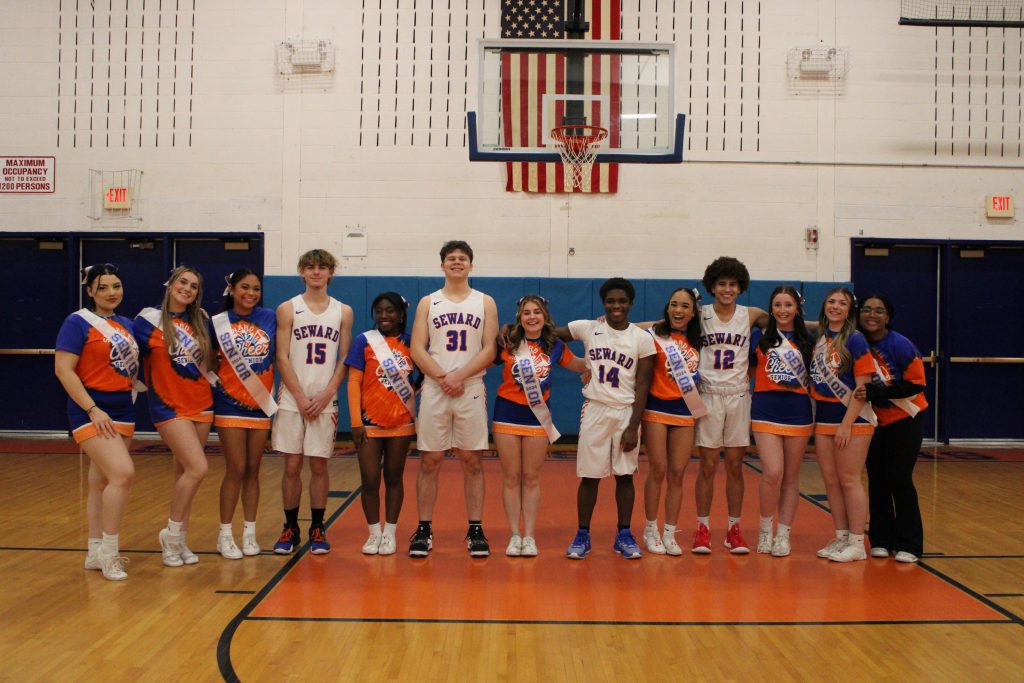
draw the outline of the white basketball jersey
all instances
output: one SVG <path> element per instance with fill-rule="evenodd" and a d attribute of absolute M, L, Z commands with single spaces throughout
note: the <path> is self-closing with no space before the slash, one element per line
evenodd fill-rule
<path fill-rule="evenodd" d="M 632 405 L 635 399 L 636 373 L 639 359 L 656 354 L 655 343 L 649 334 L 631 323 L 625 330 L 615 330 L 606 323 L 589 320 L 578 320 L 569 323 L 568 327 L 574 339 L 581 341 L 585 348 L 584 358 L 591 375 L 590 382 L 582 389 L 585 398 L 616 407 L 624 407 Z"/>
<path fill-rule="evenodd" d="M 337 365 L 342 317 L 342 303 L 331 297 L 325 311 L 318 315 L 312 312 L 302 296 L 298 295 L 291 299 L 293 314 L 289 357 L 291 366 L 297 377 L 299 385 L 307 397 L 311 397 L 326 387 L 334 373 Z M 280 409 L 298 411 L 294 398 L 282 382 L 280 386 L 279 401 Z M 337 412 L 337 401 L 333 400 L 325 409 L 325 413 Z"/>
<path fill-rule="evenodd" d="M 750 319 L 748 308 L 737 304 L 733 315 L 728 323 L 722 322 L 718 317 L 712 304 L 701 306 L 701 325 L 702 347 L 700 351 L 700 375 L 702 384 L 721 385 L 738 385 L 748 382 Z"/>
<path fill-rule="evenodd" d="M 450 372 L 466 365 L 479 353 L 483 345 L 483 332 L 485 311 L 483 293 L 473 289 L 464 301 L 456 303 L 445 297 L 441 289 L 429 295 L 428 332 L 428 353 L 445 372 Z M 485 371 L 483 370 L 468 379 L 481 378 Z"/>

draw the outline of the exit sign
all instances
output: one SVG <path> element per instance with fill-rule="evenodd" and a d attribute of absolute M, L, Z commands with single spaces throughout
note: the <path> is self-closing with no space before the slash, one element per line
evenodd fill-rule
<path fill-rule="evenodd" d="M 1014 215 L 1014 205 L 1013 196 L 1009 195 L 996 195 L 986 197 L 986 216 L 992 218 L 1012 218 Z"/>
<path fill-rule="evenodd" d="M 131 209 L 131 192 L 129 188 L 123 187 L 109 187 L 104 191 L 103 198 L 103 205 L 105 209 Z"/>

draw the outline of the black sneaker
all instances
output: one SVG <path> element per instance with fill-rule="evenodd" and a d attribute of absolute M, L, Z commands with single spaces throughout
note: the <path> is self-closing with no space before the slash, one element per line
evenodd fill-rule
<path fill-rule="evenodd" d="M 410 538 L 409 556 L 414 557 L 427 557 L 432 547 L 432 533 L 429 526 L 423 525 L 419 525 L 414 533 Z"/>
<path fill-rule="evenodd" d="M 466 537 L 467 546 L 470 556 L 475 557 L 488 557 L 490 553 L 489 544 L 483 532 L 481 525 L 474 524 L 469 527 Z"/>

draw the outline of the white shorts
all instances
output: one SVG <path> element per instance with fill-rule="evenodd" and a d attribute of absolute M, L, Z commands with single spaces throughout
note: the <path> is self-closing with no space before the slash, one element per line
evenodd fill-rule
<path fill-rule="evenodd" d="M 723 394 L 701 391 L 701 397 L 707 407 L 708 413 L 697 421 L 696 428 L 695 445 L 704 448 L 745 447 L 750 445 L 751 411 L 751 398 L 749 392 L 733 394 Z"/>
<path fill-rule="evenodd" d="M 632 406 L 616 407 L 589 400 L 584 402 L 582 410 L 577 455 L 577 476 L 584 478 L 602 478 L 612 475 L 630 475 L 636 473 L 639 453 L 639 437 L 637 447 L 627 452 L 621 451 L 621 436 L 628 426 L 632 412 Z"/>
<path fill-rule="evenodd" d="M 417 449 L 426 452 L 446 451 L 453 448 L 469 451 L 485 450 L 489 447 L 486 387 L 482 380 L 466 383 L 464 393 L 457 397 L 447 396 L 437 383 L 429 380 L 422 385 L 417 422 Z"/>
<path fill-rule="evenodd" d="M 272 432 L 272 446 L 278 452 L 290 454 L 302 454 L 306 456 L 328 458 L 332 456 L 337 435 L 338 412 L 322 413 L 313 420 L 306 419 L 299 412 L 281 409 L 275 415 Z"/>

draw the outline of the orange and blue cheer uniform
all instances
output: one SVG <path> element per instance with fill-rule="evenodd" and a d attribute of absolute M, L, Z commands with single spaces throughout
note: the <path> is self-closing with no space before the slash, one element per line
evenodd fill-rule
<path fill-rule="evenodd" d="M 754 391 L 751 406 L 751 419 L 752 431 L 787 436 L 811 436 L 814 424 L 810 397 L 801 381 L 781 358 L 782 346 L 770 348 L 767 353 L 758 346 L 764 332 L 759 328 L 755 328 L 751 336 L 749 360 L 755 371 Z M 796 347 L 794 332 L 780 331 L 781 334 Z M 804 357 L 805 369 L 808 361 Z"/>
<path fill-rule="evenodd" d="M 503 348 L 495 361 L 495 365 L 502 364 L 502 381 L 498 389 L 493 414 L 493 433 L 507 434 L 521 436 L 537 436 L 546 438 L 547 434 L 530 407 L 520 379 L 519 367 L 514 353 Z M 544 402 L 548 402 L 552 380 L 551 370 L 554 365 L 568 366 L 575 358 L 570 349 L 560 340 L 555 340 L 550 350 L 546 352 L 538 340 L 526 340 L 519 343 L 527 343 L 535 370 L 535 376 L 539 380 Z"/>
<path fill-rule="evenodd" d="M 268 308 L 257 307 L 251 314 L 243 316 L 231 311 L 227 312 L 234 343 L 248 368 L 259 380 L 272 396 L 274 385 L 274 367 L 276 348 L 276 313 Z M 271 419 L 257 403 L 229 363 L 222 360 L 217 372 L 219 381 L 214 391 L 214 422 L 217 427 L 233 427 L 253 429 L 270 429 Z M 217 334 L 211 322 L 210 327 L 210 338 L 217 344 Z"/>
<path fill-rule="evenodd" d="M 344 362 L 349 367 L 348 382 L 348 393 L 351 427 L 364 427 L 367 436 L 377 438 L 411 435 L 415 433 L 414 417 L 409 411 L 404 402 L 391 386 L 378 360 L 364 334 L 360 334 L 354 341 Z M 410 336 L 404 333 L 398 336 L 382 336 L 399 367 L 410 383 L 414 388 L 420 381 L 409 350 Z"/>
<path fill-rule="evenodd" d="M 75 371 L 97 406 L 109 415 L 117 433 L 130 438 L 135 432 L 135 411 L 131 391 L 133 378 L 113 346 L 102 333 L 77 314 L 70 314 L 60 328 L 55 346 L 56 350 L 70 353 L 79 356 Z M 68 413 L 70 429 L 76 442 L 80 443 L 98 434 L 88 414 L 69 398 L 68 403 Z M 124 335 L 137 350 L 130 319 L 116 315 L 106 320 L 116 331 Z"/>
<path fill-rule="evenodd" d="M 171 314 L 178 335 L 174 356 L 170 357 L 162 328 L 153 325 L 141 315 L 134 320 L 134 332 L 145 361 L 145 376 L 148 389 L 150 415 L 156 426 L 178 419 L 187 419 L 194 422 L 209 423 L 213 421 L 213 400 L 211 384 L 185 350 L 185 344 L 195 344 L 195 330 L 185 318 L 185 314 Z"/>

